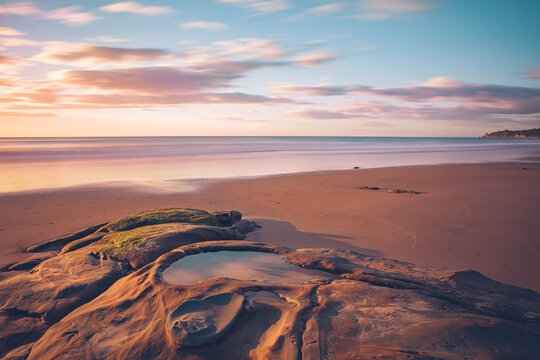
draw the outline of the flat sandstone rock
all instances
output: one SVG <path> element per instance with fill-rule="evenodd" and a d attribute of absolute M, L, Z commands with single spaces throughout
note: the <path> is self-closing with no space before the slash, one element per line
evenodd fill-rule
<path fill-rule="evenodd" d="M 530 290 L 501 284 L 473 271 L 448 271 L 389 259 L 333 249 L 307 249 L 291 250 L 269 244 L 239 240 L 243 237 L 241 221 L 238 212 L 226 212 L 219 215 L 186 209 L 151 212 L 148 217 L 143 213 L 98 229 L 99 234 L 89 240 L 86 233 L 71 241 L 85 240 L 25 272 L 15 271 L 0 284 L 0 294 L 4 300 L 0 310 L 1 333 L 0 355 L 8 358 L 47 359 L 353 359 L 537 359 L 540 352 L 540 294 Z M 234 272 L 224 268 L 222 278 L 209 278 L 189 285 L 172 285 L 163 281 L 163 272 L 176 262 L 191 255 L 221 251 L 273 253 L 292 266 L 324 272 L 329 276 L 296 283 L 287 281 L 267 282 L 260 279 L 235 278 Z"/>

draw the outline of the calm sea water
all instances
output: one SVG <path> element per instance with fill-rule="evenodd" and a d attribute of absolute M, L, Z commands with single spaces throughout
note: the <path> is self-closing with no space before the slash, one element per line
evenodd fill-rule
<path fill-rule="evenodd" d="M 428 138 L 362 137 L 131 137 L 107 138 L 0 138 L 0 193 L 92 184 L 129 181 L 135 183 L 181 190 L 182 184 L 175 180 L 253 176 L 307 171 L 349 169 L 354 167 L 367 168 L 407 165 L 422 165 L 452 163 L 477 163 L 501 161 L 515 161 L 522 157 L 537 156 L 540 152 L 540 139 Z"/>

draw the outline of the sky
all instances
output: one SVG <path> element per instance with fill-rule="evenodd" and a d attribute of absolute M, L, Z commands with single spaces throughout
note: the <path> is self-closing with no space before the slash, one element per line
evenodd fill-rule
<path fill-rule="evenodd" d="M 148 0 L 134 1 L 88 0 L 0 1 L 0 137 L 71 136 L 417 136 L 479 136 L 490 130 L 540 128 L 540 0 L 347 0 L 343 1 L 295 0 Z"/>

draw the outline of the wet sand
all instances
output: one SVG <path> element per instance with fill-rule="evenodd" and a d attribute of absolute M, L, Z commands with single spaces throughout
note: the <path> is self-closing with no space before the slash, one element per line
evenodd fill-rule
<path fill-rule="evenodd" d="M 210 210 L 235 209 L 262 225 L 261 229 L 249 235 L 248 240 L 267 242 L 292 248 L 321 247 L 351 250 L 420 264 L 453 269 L 474 269 L 500 282 L 540 290 L 540 190 L 540 163 L 502 163 L 496 164 L 428 166 L 321 172 L 281 175 L 258 178 L 194 182 L 198 189 L 192 192 L 172 193 L 125 185 L 73 188 L 37 193 L 0 196 L 0 267 L 43 254 L 29 254 L 21 251 L 28 246 L 77 231 L 84 228 L 143 210 L 166 207 L 190 207 Z M 413 191 L 421 194 L 387 192 L 397 189 Z"/>

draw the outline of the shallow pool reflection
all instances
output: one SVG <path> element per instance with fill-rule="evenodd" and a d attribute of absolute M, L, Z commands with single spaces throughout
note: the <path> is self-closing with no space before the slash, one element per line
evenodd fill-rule
<path fill-rule="evenodd" d="M 268 253 L 252 251 L 219 251 L 198 254 L 187 256 L 171 264 L 162 274 L 163 280 L 169 284 L 178 285 L 187 285 L 212 278 L 229 278 L 243 280 L 250 280 L 286 284 L 301 284 L 314 279 L 332 279 L 336 277 L 326 272 L 302 268 L 284 261 L 279 255 Z"/>

